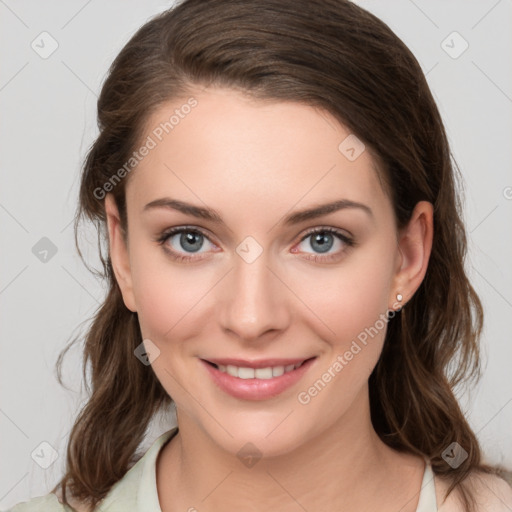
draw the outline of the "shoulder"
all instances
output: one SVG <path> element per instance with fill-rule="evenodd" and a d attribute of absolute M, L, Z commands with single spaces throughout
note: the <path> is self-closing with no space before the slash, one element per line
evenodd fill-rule
<path fill-rule="evenodd" d="M 7 510 L 6 512 L 37 512 L 41 511 L 50 512 L 69 512 L 71 509 L 60 502 L 55 494 L 49 492 L 49 494 L 31 499 L 17 504 L 13 507 Z"/>
<path fill-rule="evenodd" d="M 71 497 L 68 497 L 69 507 L 61 502 L 61 495 L 58 490 L 56 493 L 50 493 L 44 496 L 36 497 L 24 502 L 19 503 L 4 512 L 87 512 L 91 512 L 89 507 L 75 500 Z"/>
<path fill-rule="evenodd" d="M 476 512 L 485 512 L 489 511 L 498 512 L 509 512 L 512 508 L 512 487 L 503 479 L 497 476 L 487 474 L 480 472 L 474 472 L 468 476 L 464 482 L 473 494 L 475 501 L 475 508 Z M 438 512 L 465 512 L 461 498 L 460 492 L 456 487 L 445 500 L 445 496 L 449 486 L 449 482 L 435 475 L 435 487 Z"/>

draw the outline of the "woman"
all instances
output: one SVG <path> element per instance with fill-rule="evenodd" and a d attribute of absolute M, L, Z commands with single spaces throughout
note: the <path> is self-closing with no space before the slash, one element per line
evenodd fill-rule
<path fill-rule="evenodd" d="M 143 25 L 114 61 L 98 101 L 100 133 L 85 161 L 77 219 L 90 218 L 109 245 L 103 261 L 109 291 L 86 337 L 85 360 L 91 362 L 92 394 L 70 434 L 65 477 L 48 496 L 17 506 L 12 510 L 143 510 L 147 511 L 208 510 L 368 510 L 412 512 L 505 510 L 512 505 L 512 492 L 496 469 L 483 463 L 479 445 L 453 394 L 453 386 L 478 373 L 482 306 L 464 271 L 466 237 L 455 187 L 455 171 L 442 121 L 418 62 L 387 25 L 356 5 L 344 0 L 187 0 Z M 168 410 L 176 406 L 177 427 L 159 437 L 142 458 L 136 452 L 155 413 Z"/>

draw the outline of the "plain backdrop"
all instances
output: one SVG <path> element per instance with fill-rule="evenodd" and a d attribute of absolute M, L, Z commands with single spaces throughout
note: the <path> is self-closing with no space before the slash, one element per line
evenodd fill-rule
<path fill-rule="evenodd" d="M 81 383 L 81 355 L 76 345 L 65 358 L 64 375 L 69 391 L 57 383 L 54 370 L 57 355 L 102 300 L 104 289 L 82 264 L 74 248 L 72 219 L 76 207 L 80 167 L 86 151 L 96 134 L 95 101 L 109 64 L 136 29 L 155 14 L 171 6 L 173 2 L 121 0 L 102 2 L 95 0 L 26 1 L 0 0 L 0 112 L 1 174 L 0 197 L 0 338 L 1 342 L 0 377 L 0 510 L 50 491 L 62 474 L 68 433 L 84 395 Z M 512 2 L 508 0 L 406 0 L 380 1 L 362 0 L 358 2 L 386 22 L 413 52 L 423 68 L 446 125 L 454 155 L 465 178 L 465 218 L 469 235 L 468 271 L 485 307 L 486 321 L 483 339 L 484 375 L 476 388 L 458 390 L 463 407 L 490 461 L 512 468 L 512 379 L 511 375 L 512 345 L 508 322 L 512 315 L 512 173 L 511 168 L 512 114 Z M 173 418 L 164 418 L 154 424 L 146 446 L 175 423 Z M 95 264 L 93 236 L 88 260 Z M 49 462 L 56 459 L 46 470 L 38 462 L 42 458 Z"/>

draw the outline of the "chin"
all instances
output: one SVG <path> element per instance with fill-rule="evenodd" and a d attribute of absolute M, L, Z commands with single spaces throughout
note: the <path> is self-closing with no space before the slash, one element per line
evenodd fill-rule
<path fill-rule="evenodd" d="M 247 414 L 242 418 L 236 418 L 232 421 L 227 421 L 229 434 L 216 424 L 213 431 L 209 430 L 213 425 L 206 427 L 216 444 L 222 449 L 240 458 L 245 452 L 250 456 L 252 451 L 261 458 L 278 457 L 292 452 L 307 442 L 312 433 L 304 421 L 293 418 L 293 413 L 286 419 L 287 414 L 279 414 L 279 417 L 270 416 L 263 419 L 261 414 Z"/>

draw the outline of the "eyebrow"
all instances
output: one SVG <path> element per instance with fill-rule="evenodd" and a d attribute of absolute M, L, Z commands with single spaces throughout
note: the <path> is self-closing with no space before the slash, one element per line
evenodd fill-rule
<path fill-rule="evenodd" d="M 283 223 L 288 226 L 293 225 L 323 216 L 340 210 L 349 209 L 358 209 L 367 213 L 373 220 L 373 212 L 367 205 L 346 199 L 341 199 L 336 201 L 295 212 L 285 217 Z M 225 224 L 218 212 L 210 208 L 197 206 L 186 202 L 165 197 L 152 201 L 144 206 L 143 212 L 158 208 L 163 208 L 176 210 L 188 215 L 207 220 L 217 224 Z"/>

